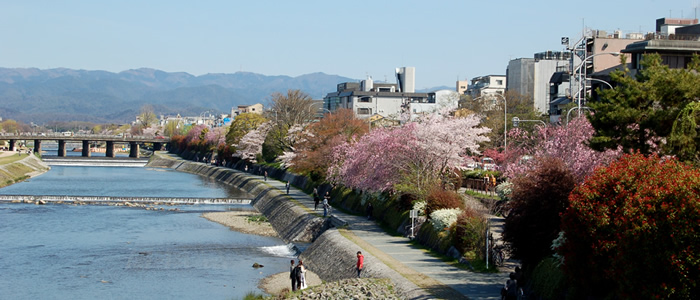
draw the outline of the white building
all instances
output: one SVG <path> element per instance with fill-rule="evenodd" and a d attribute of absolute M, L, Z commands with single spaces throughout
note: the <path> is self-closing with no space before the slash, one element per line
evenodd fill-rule
<path fill-rule="evenodd" d="M 400 119 L 401 114 L 410 112 L 411 103 L 434 103 L 435 99 L 429 99 L 428 93 L 415 93 L 415 68 L 412 67 L 396 68 L 397 84 L 383 83 L 375 83 L 371 77 L 358 83 L 349 82 L 338 84 L 335 92 L 329 93 L 324 98 L 324 108 L 333 111 L 342 108 L 352 109 L 358 118 L 365 119 L 375 115 L 379 115 L 386 119 L 392 120 L 396 120 Z"/>
<path fill-rule="evenodd" d="M 473 78 L 470 84 L 467 89 L 464 93 L 469 96 L 473 99 L 487 95 L 495 94 L 497 93 L 503 95 L 505 91 L 507 86 L 506 81 L 507 79 L 505 75 L 486 75 Z"/>
<path fill-rule="evenodd" d="M 439 112 L 444 109 L 449 110 L 454 110 L 458 107 L 459 99 L 459 95 L 456 91 L 450 90 L 440 90 L 428 93 L 428 97 L 427 102 L 413 102 L 409 104 L 410 107 L 411 119 L 414 119 L 419 116 L 435 112 Z"/>

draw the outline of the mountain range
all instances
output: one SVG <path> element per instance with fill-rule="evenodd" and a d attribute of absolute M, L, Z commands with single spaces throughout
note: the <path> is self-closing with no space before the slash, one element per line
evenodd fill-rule
<path fill-rule="evenodd" d="M 299 89 L 308 94 L 314 99 L 322 99 L 327 93 L 335 90 L 338 83 L 345 82 L 355 82 L 355 79 L 321 73 L 306 74 L 297 77 L 281 76 L 268 76 L 247 72 L 239 72 L 231 74 L 209 74 L 197 76 L 182 72 L 168 72 L 145 68 L 131 70 L 115 73 L 103 71 L 76 70 L 63 68 L 42 70 L 34 68 L 0 68 L 0 118 L 18 120 L 28 123 L 44 124 L 53 121 L 85 121 L 99 123 L 121 123 L 133 121 L 143 105 L 151 105 L 157 115 L 197 115 L 209 109 L 229 114 L 232 107 L 261 103 L 266 104 L 273 92 L 285 93 L 290 89 Z"/>

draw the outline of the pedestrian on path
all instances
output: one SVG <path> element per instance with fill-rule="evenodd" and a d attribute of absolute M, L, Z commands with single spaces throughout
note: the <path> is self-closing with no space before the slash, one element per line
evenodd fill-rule
<path fill-rule="evenodd" d="M 290 268 L 290 276 L 292 288 L 292 291 L 296 291 L 297 285 L 297 280 L 295 272 L 295 262 L 292 258 Z"/>
<path fill-rule="evenodd" d="M 244 171 L 247 173 L 248 171 L 248 165 L 245 165 Z"/>
<path fill-rule="evenodd" d="M 367 219 L 370 220 L 372 219 L 373 210 L 373 206 L 371 202 L 368 201 L 367 207 L 366 210 L 367 215 Z"/>
<path fill-rule="evenodd" d="M 286 193 L 289 194 L 290 190 L 290 185 L 289 181 L 287 181 L 285 186 L 286 188 Z"/>
<path fill-rule="evenodd" d="M 264 173 L 264 181 L 267 181 L 268 172 L 266 170 Z"/>
<path fill-rule="evenodd" d="M 324 212 L 324 218 L 326 218 L 328 214 L 329 206 L 329 198 L 330 200 L 329 192 L 325 192 L 327 193 L 324 195 L 323 203 L 322 204 Z"/>
<path fill-rule="evenodd" d="M 320 201 L 320 197 L 319 197 L 317 188 L 314 188 L 313 191 L 314 206 L 314 210 L 317 210 L 317 207 Z"/>
<path fill-rule="evenodd" d="M 361 252 L 362 251 L 358 251 L 357 254 L 357 262 L 356 266 L 357 272 L 357 278 L 359 278 L 361 277 L 361 273 L 363 269 L 363 265 L 364 257 Z"/>

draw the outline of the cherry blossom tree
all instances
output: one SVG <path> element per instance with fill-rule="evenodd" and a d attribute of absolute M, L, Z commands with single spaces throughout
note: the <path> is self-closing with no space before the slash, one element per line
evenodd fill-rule
<path fill-rule="evenodd" d="M 579 117 L 574 119 L 566 125 L 559 126 L 539 127 L 537 132 L 533 135 L 529 135 L 517 128 L 509 132 L 511 139 L 508 156 L 510 162 L 506 167 L 505 173 L 509 177 L 519 176 L 532 168 L 532 164 L 521 160 L 523 156 L 528 155 L 535 159 L 542 157 L 560 157 L 578 182 L 582 182 L 597 167 L 608 163 L 620 156 L 621 150 L 608 150 L 601 152 L 591 149 L 587 144 L 593 135 L 595 131 L 586 117 Z"/>
<path fill-rule="evenodd" d="M 262 153 L 263 144 L 267 135 L 271 128 L 271 122 L 267 121 L 254 130 L 249 131 L 247 134 L 242 137 L 240 143 L 232 145 L 237 149 L 233 155 L 234 156 L 254 163 L 257 162 L 257 156 Z"/>
<path fill-rule="evenodd" d="M 399 183 L 402 187 L 416 186 L 420 189 L 435 184 L 448 169 L 462 166 L 465 161 L 465 155 L 478 153 L 478 143 L 489 140 L 484 135 L 491 129 L 478 127 L 479 121 L 476 116 L 468 116 L 464 118 L 449 117 L 444 114 L 435 113 L 420 118 L 415 122 L 410 122 L 400 127 L 387 129 L 377 129 L 359 139 L 356 143 L 344 143 L 334 149 L 334 164 L 329 168 L 328 179 L 333 182 L 345 184 L 350 187 L 372 191 L 381 191 L 394 190 Z"/>
<path fill-rule="evenodd" d="M 226 139 L 226 134 L 228 130 L 226 127 L 216 127 L 214 128 L 209 130 L 205 135 L 204 139 L 208 146 L 212 148 L 217 148 L 219 144 L 224 144 Z"/>

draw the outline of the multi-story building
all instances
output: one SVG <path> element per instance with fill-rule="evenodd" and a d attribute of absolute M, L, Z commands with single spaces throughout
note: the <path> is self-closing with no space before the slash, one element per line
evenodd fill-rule
<path fill-rule="evenodd" d="M 467 90 L 469 85 L 469 81 L 467 80 L 458 80 L 456 83 L 456 92 L 461 95 L 464 94 Z"/>
<path fill-rule="evenodd" d="M 548 51 L 546 52 L 536 53 L 533 58 L 522 58 L 514 59 L 509 62 L 506 74 L 506 90 L 513 91 L 523 95 L 532 97 L 534 104 L 534 108 L 542 114 L 546 114 L 550 109 L 550 79 L 554 73 L 562 70 L 568 68 L 571 56 L 570 52 L 562 52 Z"/>
<path fill-rule="evenodd" d="M 506 87 L 506 75 L 486 75 L 473 78 L 470 84 L 464 94 L 471 96 L 473 99 L 495 93 L 504 94 Z"/>
<path fill-rule="evenodd" d="M 257 103 L 256 104 L 250 105 L 240 105 L 236 107 L 238 108 L 232 108 L 231 111 L 231 117 L 234 117 L 239 115 L 243 113 L 251 113 L 262 114 L 264 108 L 263 104 Z"/>
<path fill-rule="evenodd" d="M 430 99 L 428 93 L 415 93 L 415 68 L 411 67 L 405 67 L 396 69 L 397 80 L 397 84 L 383 83 L 375 83 L 370 76 L 359 83 L 348 82 L 338 84 L 335 92 L 329 93 L 324 98 L 324 108 L 333 111 L 342 108 L 352 109 L 357 117 L 363 119 L 367 119 L 374 115 L 379 115 L 387 119 L 397 120 L 402 113 L 407 113 L 411 112 L 411 103 L 434 103 L 436 99 Z"/>
<path fill-rule="evenodd" d="M 570 62 L 567 68 L 551 75 L 549 85 L 549 96 L 550 100 L 549 107 L 550 122 L 558 121 L 560 116 L 568 112 L 562 112 L 563 107 L 572 102 L 580 102 L 583 106 L 588 96 L 598 97 L 594 91 L 611 87 L 609 73 L 621 66 L 619 54 L 627 45 L 640 41 L 645 37 L 640 33 L 628 33 L 625 37 L 619 29 L 610 34 L 602 30 L 593 30 L 589 32 L 570 48 L 566 45 L 570 52 Z M 627 62 L 630 62 L 630 57 L 627 57 Z"/>

